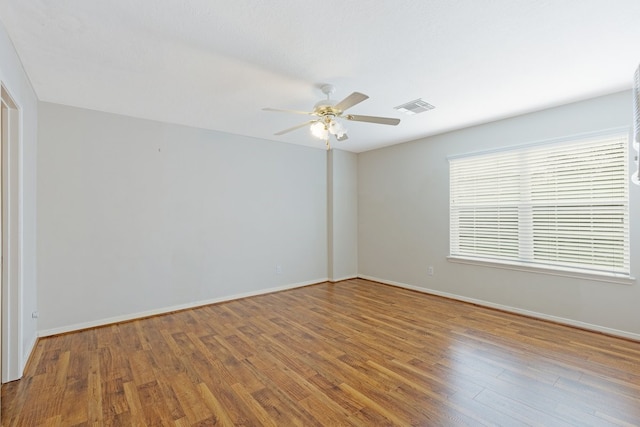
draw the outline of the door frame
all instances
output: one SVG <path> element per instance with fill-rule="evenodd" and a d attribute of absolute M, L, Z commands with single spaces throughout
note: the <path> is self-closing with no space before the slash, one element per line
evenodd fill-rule
<path fill-rule="evenodd" d="M 23 304 L 21 280 L 21 248 L 22 238 L 21 205 L 20 134 L 20 108 L 2 82 L 0 82 L 0 96 L 2 119 L 1 149 L 2 153 L 1 163 L 2 231 L 2 253 L 3 257 L 1 276 L 1 330 L 1 379 L 2 383 L 18 379 L 22 376 L 22 366 L 24 358 L 22 340 L 22 318 Z"/>

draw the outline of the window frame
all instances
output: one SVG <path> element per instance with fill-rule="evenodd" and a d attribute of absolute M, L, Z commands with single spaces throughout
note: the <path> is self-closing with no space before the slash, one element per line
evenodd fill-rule
<path fill-rule="evenodd" d="M 545 264 L 537 261 L 533 264 L 523 259 L 502 259 L 489 257 L 452 254 L 453 245 L 452 228 L 453 215 L 452 211 L 451 174 L 451 167 L 449 167 L 449 196 L 450 200 L 449 211 L 449 254 L 446 259 L 451 262 L 466 264 L 479 265 L 512 270 L 547 274 L 557 276 L 569 277 L 625 284 L 632 284 L 636 281 L 632 274 L 630 240 L 631 236 L 630 225 L 628 225 L 626 238 L 629 246 L 627 257 L 629 268 L 629 274 L 583 268 L 576 268 L 569 266 L 562 266 L 551 264 Z M 596 132 L 583 133 L 557 138 L 467 153 L 447 156 L 450 165 L 452 160 L 521 151 L 547 146 L 605 138 L 624 137 L 627 141 L 627 146 L 632 137 L 628 127 L 608 129 Z M 626 213 L 628 219 L 630 214 L 630 191 L 628 181 L 626 181 Z M 625 170 L 629 171 L 629 159 L 625 155 Z M 518 246 L 523 244 L 518 236 Z M 522 204 L 518 203 L 518 209 L 522 208 Z M 521 233 L 520 226 L 517 234 Z"/>

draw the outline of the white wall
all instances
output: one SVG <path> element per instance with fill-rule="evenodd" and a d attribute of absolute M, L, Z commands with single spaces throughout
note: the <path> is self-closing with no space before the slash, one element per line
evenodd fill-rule
<path fill-rule="evenodd" d="M 9 351 L 2 363 L 9 363 L 3 375 L 3 381 L 16 379 L 20 377 L 37 338 L 37 321 L 31 317 L 32 312 L 37 310 L 36 269 L 36 173 L 37 137 L 37 98 L 3 25 L 0 24 L 0 81 L 18 107 L 19 123 L 17 146 L 11 147 L 9 163 L 11 179 L 9 197 L 12 204 L 8 230 L 13 248 L 10 259 L 5 258 L 5 269 L 10 268 L 10 293 L 3 295 L 5 302 L 5 314 L 9 314 L 9 321 L 2 326 L 10 329 L 4 351 Z"/>
<path fill-rule="evenodd" d="M 327 280 L 327 182 L 325 150 L 273 142 L 46 103 L 40 103 L 39 109 L 38 192 L 38 253 L 40 333 L 45 335 L 176 308 Z"/>
<path fill-rule="evenodd" d="M 358 257 L 357 247 L 358 243 L 357 230 L 358 225 L 357 208 L 358 199 L 357 190 L 357 168 L 358 156 L 354 153 L 334 149 L 328 152 L 328 230 L 329 258 L 328 275 L 330 280 L 337 281 L 357 277 Z"/>
<path fill-rule="evenodd" d="M 631 285 L 562 277 L 448 262 L 449 240 L 448 213 L 449 209 L 447 156 L 478 151 L 624 126 L 631 127 L 631 92 L 623 92 L 521 116 L 360 154 L 358 166 L 359 206 L 358 270 L 360 276 L 472 301 L 640 339 L 640 287 L 637 282 Z M 640 187 L 630 187 L 631 207 L 631 249 L 632 275 L 640 277 Z M 427 276 L 428 265 L 434 266 L 434 276 Z"/>

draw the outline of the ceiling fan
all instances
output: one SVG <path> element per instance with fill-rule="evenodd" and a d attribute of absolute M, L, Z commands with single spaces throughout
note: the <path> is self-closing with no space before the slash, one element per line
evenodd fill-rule
<path fill-rule="evenodd" d="M 347 114 L 343 114 L 346 110 L 369 98 L 367 95 L 358 92 L 354 92 L 339 102 L 332 101 L 331 96 L 335 91 L 335 86 L 327 84 L 321 87 L 322 92 L 326 95 L 327 98 L 318 102 L 314 105 L 313 111 L 309 112 L 293 110 L 269 108 L 263 108 L 264 111 L 284 112 L 289 113 L 308 115 L 318 117 L 309 121 L 276 133 L 274 135 L 282 135 L 309 125 L 312 136 L 325 141 L 328 150 L 330 148 L 329 140 L 332 134 L 338 142 L 348 139 L 345 128 L 339 119 L 354 121 L 391 125 L 395 126 L 400 123 L 399 119 L 393 118 Z"/>

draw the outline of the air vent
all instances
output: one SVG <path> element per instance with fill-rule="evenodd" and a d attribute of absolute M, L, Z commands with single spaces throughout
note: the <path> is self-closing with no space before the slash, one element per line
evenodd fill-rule
<path fill-rule="evenodd" d="M 399 111 L 408 115 L 412 115 L 431 110 L 435 108 L 435 107 L 420 98 L 415 100 L 401 105 L 393 108 Z"/>

